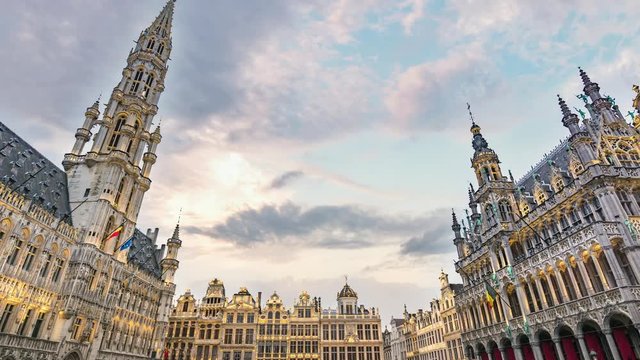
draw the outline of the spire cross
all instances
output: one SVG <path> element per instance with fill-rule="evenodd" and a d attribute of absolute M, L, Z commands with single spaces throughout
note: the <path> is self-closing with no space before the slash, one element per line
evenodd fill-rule
<path fill-rule="evenodd" d="M 475 122 L 471 109 L 470 105 L 468 102 L 466 103 L 469 115 L 473 125 L 474 123 L 475 125 Z"/>

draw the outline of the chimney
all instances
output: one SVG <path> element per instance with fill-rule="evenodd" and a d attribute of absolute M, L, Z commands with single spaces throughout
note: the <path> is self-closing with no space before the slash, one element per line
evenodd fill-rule
<path fill-rule="evenodd" d="M 259 291 L 257 297 L 257 301 L 259 309 L 260 309 L 260 314 L 262 310 L 261 301 L 262 293 L 263 292 Z"/>

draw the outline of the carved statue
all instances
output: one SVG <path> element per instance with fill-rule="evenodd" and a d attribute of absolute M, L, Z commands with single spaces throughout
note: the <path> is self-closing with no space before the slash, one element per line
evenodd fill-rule
<path fill-rule="evenodd" d="M 615 98 L 610 97 L 612 96 L 607 95 L 606 98 L 612 105 L 613 106 L 615 106 L 616 105 L 615 100 Z"/>
<path fill-rule="evenodd" d="M 632 87 L 632 89 L 636 94 L 636 95 L 633 101 L 633 106 L 636 110 L 637 109 L 640 107 L 640 88 L 639 86 L 634 84 Z"/>
<path fill-rule="evenodd" d="M 635 111 L 628 111 L 627 115 L 630 117 L 632 121 L 634 120 L 635 116 Z"/>
<path fill-rule="evenodd" d="M 575 96 L 577 97 L 577 98 L 581 100 L 586 104 L 588 103 L 588 100 L 586 95 L 584 94 L 580 94 Z"/>
<path fill-rule="evenodd" d="M 574 109 L 578 112 L 582 119 L 583 120 L 587 119 L 586 118 L 586 115 L 584 111 L 581 109 L 575 108 L 574 106 Z"/>

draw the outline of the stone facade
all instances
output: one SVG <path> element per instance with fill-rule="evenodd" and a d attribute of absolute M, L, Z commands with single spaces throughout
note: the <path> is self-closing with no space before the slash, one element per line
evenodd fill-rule
<path fill-rule="evenodd" d="M 255 300 L 244 287 L 227 302 L 223 282 L 215 278 L 209 285 L 206 296 L 198 303 L 189 292 L 180 297 L 169 319 L 168 360 L 196 359 L 201 360 L 266 360 L 289 359 L 358 360 L 380 360 L 382 356 L 382 336 L 378 311 L 359 305 L 356 292 L 347 284 L 337 295 L 338 306 L 336 310 L 322 308 L 320 298 L 312 297 L 306 292 L 302 292 L 297 301 L 290 310 L 286 308 L 279 296 L 275 293 L 268 298 L 265 305 L 261 307 L 261 292 Z"/>
<path fill-rule="evenodd" d="M 384 360 L 458 360 L 463 358 L 461 335 L 461 330 L 455 303 L 455 295 L 461 288 L 461 284 L 450 284 L 446 273 L 442 272 L 439 277 L 441 289 L 440 296 L 430 302 L 428 311 L 419 310 L 415 313 L 409 313 L 405 307 L 402 319 L 391 319 L 392 331 L 388 331 L 389 350 L 387 354 L 391 357 Z"/>
<path fill-rule="evenodd" d="M 158 230 L 140 231 L 135 227 L 144 194 L 151 186 L 150 171 L 156 160 L 155 150 L 161 139 L 160 128 L 150 129 L 163 88 L 171 46 L 171 25 L 175 1 L 170 0 L 150 26 L 141 33 L 134 49 L 129 53 L 121 81 L 113 91 L 102 116 L 98 101 L 86 109 L 83 125 L 76 130 L 74 147 L 63 159 L 63 172 L 3 124 L 0 124 L 0 285 L 0 359 L 137 359 L 160 358 L 169 312 L 175 290 L 173 278 L 178 266 L 177 254 L 181 244 L 178 226 L 166 245 L 156 246 Z M 91 138 L 90 151 L 82 152 Z"/>
<path fill-rule="evenodd" d="M 584 88 L 581 96 L 587 111 L 578 110 L 582 119 L 570 111 L 566 103 L 559 97 L 562 124 L 569 129 L 570 135 L 519 181 L 503 175 L 498 156 L 488 145 L 476 123 L 472 125 L 474 155 L 471 162 L 477 178 L 478 189 L 469 189 L 470 215 L 466 216 L 462 229 L 454 214 L 453 228 L 459 258 L 455 266 L 463 280 L 463 289 L 456 294 L 456 305 L 463 329 L 462 337 L 467 358 L 562 360 L 595 358 L 621 360 L 640 358 L 640 287 L 638 281 L 640 274 L 640 169 L 639 118 L 635 115 L 633 126 L 627 123 L 612 97 L 601 95 L 599 86 L 580 70 Z M 492 307 L 485 294 L 494 290 L 496 297 Z M 638 110 L 640 94 L 632 104 Z"/>

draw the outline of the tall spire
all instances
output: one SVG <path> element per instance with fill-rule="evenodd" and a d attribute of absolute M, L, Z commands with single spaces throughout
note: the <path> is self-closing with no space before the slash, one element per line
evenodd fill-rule
<path fill-rule="evenodd" d="M 147 28 L 147 32 L 156 34 L 161 37 L 167 38 L 171 37 L 171 32 L 174 9 L 175 0 L 168 0 L 164 7 L 160 13 L 156 18 L 152 24 Z"/>
<path fill-rule="evenodd" d="M 601 98 L 599 91 L 600 89 L 598 84 L 592 81 L 584 70 L 580 67 L 578 67 L 580 76 L 582 80 L 584 86 L 583 91 L 586 95 L 590 97 L 592 101 L 596 101 L 596 100 Z"/>
<path fill-rule="evenodd" d="M 576 114 L 572 113 L 566 103 L 561 97 L 560 95 L 557 95 L 559 104 L 563 115 L 562 122 L 564 126 L 568 128 L 571 134 L 574 134 L 580 131 L 579 125 L 579 120 Z"/>

